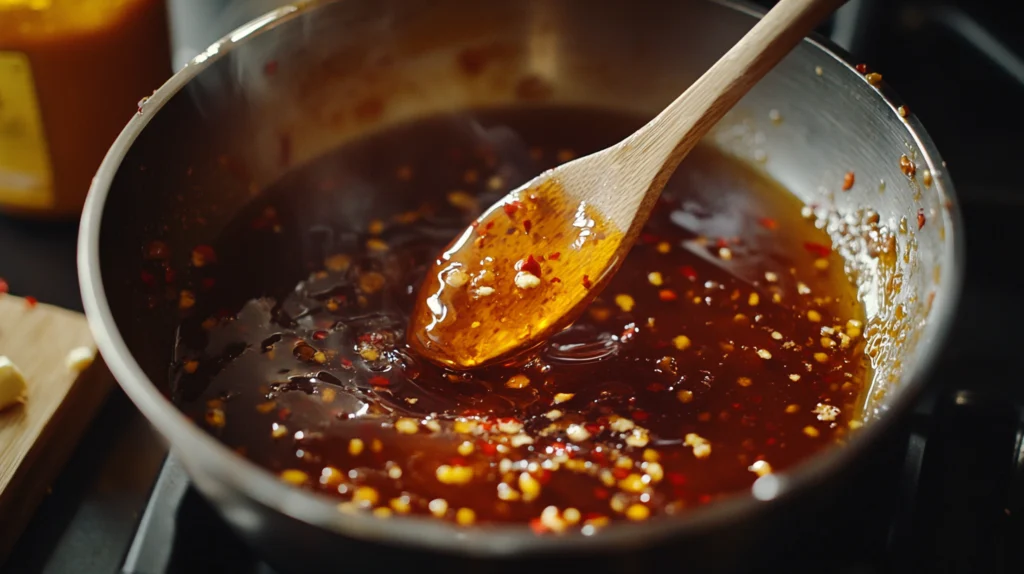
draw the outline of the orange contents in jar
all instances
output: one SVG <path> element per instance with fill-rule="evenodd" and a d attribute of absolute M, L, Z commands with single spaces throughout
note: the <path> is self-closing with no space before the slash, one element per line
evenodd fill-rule
<path fill-rule="evenodd" d="M 169 74 L 169 50 L 165 11 L 162 0 L 0 0 L 0 211 L 39 218 L 75 218 L 82 206 L 92 178 L 110 145 L 133 114 L 139 99 L 150 94 Z"/>

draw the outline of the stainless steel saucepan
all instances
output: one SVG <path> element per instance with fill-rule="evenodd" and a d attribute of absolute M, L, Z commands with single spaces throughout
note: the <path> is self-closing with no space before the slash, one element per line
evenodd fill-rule
<path fill-rule="evenodd" d="M 864 403 L 864 427 L 843 446 L 832 448 L 746 493 L 666 519 L 612 527 L 592 536 L 537 537 L 524 527 L 467 528 L 415 518 L 340 514 L 332 501 L 289 486 L 228 449 L 181 414 L 167 397 L 168 369 L 175 339 L 176 309 L 172 303 L 150 309 L 138 283 L 143 246 L 158 235 L 182 258 L 197 244 L 211 241 L 255 192 L 276 181 L 286 171 L 366 133 L 410 119 L 456 110 L 553 104 L 609 108 L 653 116 L 756 22 L 757 12 L 742 7 L 708 2 L 533 0 L 478 2 L 471 0 L 321 0 L 285 7 L 247 24 L 204 52 L 145 101 L 108 153 L 94 181 L 80 228 L 79 271 L 87 315 L 104 358 L 125 391 L 170 444 L 198 488 L 256 550 L 280 567 L 387 565 L 403 552 L 422 551 L 430 559 L 488 559 L 492 571 L 511 564 L 576 567 L 617 564 L 627 571 L 663 555 L 691 568 L 739 571 L 837 518 L 819 513 L 851 487 L 855 469 L 880 449 L 920 389 L 950 327 L 963 269 L 961 228 L 952 187 L 944 165 L 924 129 L 876 77 L 865 78 L 825 41 L 806 40 L 753 90 L 708 138 L 713 144 L 754 163 L 821 212 L 833 212 L 827 228 L 836 235 L 877 214 L 877 228 L 845 243 L 849 270 L 856 273 L 866 310 L 875 381 Z M 858 184 L 846 193 L 839 189 L 846 171 L 855 171 Z M 488 59 L 484 67 L 466 59 L 467 49 Z M 225 169 L 225 156 L 244 168 Z"/>

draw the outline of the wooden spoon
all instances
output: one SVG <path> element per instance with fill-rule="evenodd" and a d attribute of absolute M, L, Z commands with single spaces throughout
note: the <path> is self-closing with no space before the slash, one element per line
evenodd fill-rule
<path fill-rule="evenodd" d="M 681 161 L 715 123 L 825 17 L 842 4 L 842 0 L 781 0 L 729 51 L 658 116 L 617 145 L 547 171 L 492 206 L 440 255 L 420 288 L 408 331 L 408 343 L 426 359 L 453 368 L 466 369 L 514 360 L 517 355 L 542 343 L 574 321 L 609 281 L 636 240 L 667 180 Z"/>

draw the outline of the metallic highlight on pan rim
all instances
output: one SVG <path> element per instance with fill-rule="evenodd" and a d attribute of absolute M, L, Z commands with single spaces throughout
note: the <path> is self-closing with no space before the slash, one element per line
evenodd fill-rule
<path fill-rule="evenodd" d="M 758 489 L 736 494 L 702 508 L 691 509 L 677 517 L 656 519 L 640 524 L 615 525 L 591 537 L 575 534 L 552 537 L 537 536 L 524 526 L 480 526 L 466 529 L 431 519 L 415 517 L 394 517 L 384 520 L 369 515 L 340 513 L 332 500 L 282 483 L 274 475 L 232 451 L 187 418 L 156 388 L 132 356 L 115 323 L 103 285 L 100 270 L 99 238 L 106 198 L 125 155 L 155 113 L 193 79 L 232 48 L 316 8 L 339 0 L 306 0 L 274 10 L 233 31 L 182 68 L 141 105 L 141 112 L 133 117 L 111 147 L 92 182 L 81 220 L 77 259 L 81 293 L 90 328 L 106 364 L 129 397 L 164 437 L 174 437 L 174 446 L 201 461 L 201 472 L 257 503 L 302 522 L 352 538 L 480 557 L 498 557 L 532 553 L 578 551 L 603 552 L 656 545 L 659 541 L 742 519 L 825 479 L 871 447 L 899 413 L 906 411 L 925 383 L 949 335 L 962 288 L 964 259 L 963 227 L 953 187 L 933 142 L 914 116 L 904 122 L 928 169 L 944 174 L 934 184 L 950 205 L 946 212 L 952 240 L 954 269 L 946 275 L 938 293 L 948 302 L 936 306 L 929 318 L 937 340 L 922 352 L 918 368 L 903 381 L 889 413 L 854 435 L 846 447 L 829 449 L 774 477 L 771 492 Z M 828 41 L 814 36 L 805 41 L 855 74 L 843 51 Z M 762 14 L 759 10 L 724 0 L 713 1 L 756 18 Z M 898 113 L 891 98 L 884 98 L 892 114 Z M 891 96 L 893 91 L 883 87 L 883 92 Z"/>

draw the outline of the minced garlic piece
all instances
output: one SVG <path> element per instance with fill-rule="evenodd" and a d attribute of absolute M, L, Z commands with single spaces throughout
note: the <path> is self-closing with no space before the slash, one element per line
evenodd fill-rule
<path fill-rule="evenodd" d="M 622 433 L 630 431 L 635 427 L 635 423 L 630 419 L 622 417 L 614 416 L 609 419 L 609 426 L 613 431 Z"/>
<path fill-rule="evenodd" d="M 554 532 L 561 532 L 565 530 L 567 525 L 560 515 L 557 507 L 553 506 L 547 506 L 542 512 L 539 518 L 541 524 L 545 527 Z"/>
<path fill-rule="evenodd" d="M 497 489 L 497 496 L 500 500 L 507 501 L 514 501 L 519 500 L 521 494 L 508 484 L 503 482 L 498 484 Z"/>
<path fill-rule="evenodd" d="M 361 439 L 357 438 L 353 438 L 349 440 L 348 451 L 351 456 L 357 456 L 362 453 L 365 447 L 364 443 Z"/>
<path fill-rule="evenodd" d="M 647 445 L 649 441 L 648 430 L 639 427 L 633 429 L 630 435 L 628 435 L 625 439 L 626 444 L 630 446 L 639 448 Z"/>
<path fill-rule="evenodd" d="M 280 477 L 283 481 L 295 485 L 301 485 L 307 482 L 309 478 L 307 474 L 301 470 L 289 469 L 281 472 Z"/>
<path fill-rule="evenodd" d="M 688 433 L 684 438 L 684 445 L 692 447 L 695 458 L 702 459 L 707 458 L 711 453 L 711 445 L 707 440 L 695 433 Z"/>
<path fill-rule="evenodd" d="M 553 399 L 553 404 L 559 404 L 570 400 L 574 397 L 574 393 L 557 393 Z"/>
<path fill-rule="evenodd" d="M 459 509 L 456 513 L 456 522 L 463 526 L 467 526 L 473 524 L 475 521 L 476 516 L 474 511 L 472 509 L 463 507 Z"/>
<path fill-rule="evenodd" d="M 818 403 L 816 407 L 812 412 L 817 415 L 817 420 L 828 422 L 834 421 L 840 412 L 839 408 L 829 404 Z"/>
<path fill-rule="evenodd" d="M 581 520 L 582 516 L 579 510 L 571 507 L 564 510 L 562 514 L 562 518 L 570 525 L 575 525 Z"/>
<path fill-rule="evenodd" d="M 417 420 L 405 417 L 397 420 L 394 424 L 395 429 L 400 433 L 405 434 L 414 434 L 418 432 L 419 424 Z"/>
<path fill-rule="evenodd" d="M 574 442 L 581 442 L 587 440 L 591 436 L 589 431 L 582 425 L 576 424 L 571 424 L 566 430 L 568 437 Z"/>
<path fill-rule="evenodd" d="M 762 477 L 772 473 L 772 469 L 769 463 L 763 460 L 755 461 L 755 462 L 747 468 L 749 471 L 755 473 L 758 477 Z"/>
<path fill-rule="evenodd" d="M 635 521 L 641 521 L 647 519 L 650 515 L 650 510 L 645 506 L 636 502 L 628 508 L 625 513 L 628 519 Z"/>
<path fill-rule="evenodd" d="M 445 283 L 453 288 L 457 288 L 461 287 L 467 283 L 469 279 L 469 275 L 460 268 L 457 267 L 450 270 L 445 276 Z"/>
<path fill-rule="evenodd" d="M 664 477 L 664 468 L 657 462 L 647 462 L 643 467 L 647 475 L 649 476 L 652 483 L 659 483 Z"/>
<path fill-rule="evenodd" d="M 400 514 L 408 514 L 411 510 L 410 497 L 404 495 L 400 497 L 391 499 L 389 505 L 392 510 Z"/>
<path fill-rule="evenodd" d="M 361 486 L 356 489 L 352 497 L 352 502 L 360 505 L 371 506 L 376 505 L 379 499 L 379 493 L 375 488 L 368 486 Z"/>
<path fill-rule="evenodd" d="M 677 350 L 685 350 L 691 346 L 691 341 L 688 336 L 682 335 L 674 337 L 672 341 Z"/>
<path fill-rule="evenodd" d="M 24 376 L 18 367 L 7 356 L 0 356 L 0 412 L 16 404 L 25 402 L 27 395 L 27 385 Z"/>
<path fill-rule="evenodd" d="M 441 498 L 431 500 L 428 504 L 428 508 L 434 516 L 439 518 L 444 517 L 448 509 L 448 504 L 446 500 Z"/>
<path fill-rule="evenodd" d="M 657 287 L 663 285 L 663 275 L 659 272 L 652 272 L 648 274 L 648 280 L 650 284 Z"/>
<path fill-rule="evenodd" d="M 626 476 L 626 477 L 619 481 L 618 485 L 622 490 L 633 493 L 640 493 L 646 490 L 647 486 L 640 475 L 636 473 L 633 473 Z"/>
<path fill-rule="evenodd" d="M 507 434 L 517 434 L 522 430 L 523 424 L 513 419 L 504 419 L 498 421 L 497 427 L 500 432 Z"/>
<path fill-rule="evenodd" d="M 526 375 L 520 374 L 516 374 L 511 377 L 507 380 L 505 384 L 507 388 L 517 389 L 521 389 L 527 387 L 530 383 L 530 379 Z"/>
<path fill-rule="evenodd" d="M 471 481 L 474 475 L 473 467 L 442 465 L 436 471 L 436 477 L 441 484 L 454 485 L 464 485 Z"/>
<path fill-rule="evenodd" d="M 517 287 L 521 289 L 532 289 L 538 287 L 541 283 L 541 279 L 531 273 L 524 271 L 520 271 L 515 275 L 514 281 Z"/>
<path fill-rule="evenodd" d="M 69 352 L 65 359 L 65 363 L 69 371 L 76 373 L 80 373 L 90 366 L 94 360 L 95 353 L 93 349 L 89 347 L 77 347 Z"/>
<path fill-rule="evenodd" d="M 531 475 L 527 472 L 523 472 L 519 475 L 518 482 L 519 488 L 522 493 L 523 500 L 527 502 L 534 500 L 539 496 L 541 489 L 540 483 Z"/>
<path fill-rule="evenodd" d="M 618 294 L 614 300 L 616 305 L 624 312 L 631 312 L 635 305 L 635 300 L 630 295 L 626 294 Z"/>

